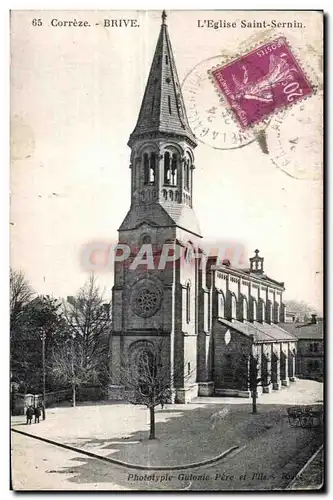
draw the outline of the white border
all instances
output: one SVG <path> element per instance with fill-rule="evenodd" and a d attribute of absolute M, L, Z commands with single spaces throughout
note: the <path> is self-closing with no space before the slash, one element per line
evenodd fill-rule
<path fill-rule="evenodd" d="M 9 293 L 8 286 L 9 252 L 8 218 L 9 208 L 8 192 L 9 188 L 9 41 L 9 9 L 22 10 L 44 9 L 49 10 L 115 10 L 119 9 L 152 10 L 222 10 L 224 2 L 214 0 L 207 0 L 203 2 L 175 0 L 164 1 L 154 0 L 138 2 L 134 0 L 109 1 L 61 0 L 51 2 L 39 1 L 26 2 L 21 0 L 8 2 L 4 0 L 0 5 L 2 34 L 1 53 L 2 80 L 1 99 L 2 130 L 1 128 L 2 152 L 0 186 L 1 192 L 0 199 L 1 263 L 2 271 L 0 283 L 1 311 L 1 332 L 3 337 L 2 350 L 5 353 L 1 363 L 2 398 L 1 427 L 3 434 L 2 444 L 1 477 L 1 499 L 11 498 L 14 492 L 9 492 L 9 470 L 10 464 L 8 459 L 9 443 L 8 423 L 9 407 L 9 398 L 7 394 L 9 379 L 9 362 L 8 355 L 9 351 L 8 316 Z M 251 2 L 251 6 L 247 1 L 233 0 L 232 5 L 235 10 L 323 10 L 329 15 L 332 10 L 332 1 L 325 0 L 320 3 L 304 0 L 300 1 L 280 0 L 273 5 L 265 0 Z M 328 202 L 328 191 L 332 191 L 330 171 L 332 167 L 329 154 L 326 163 L 327 198 Z M 330 356 L 333 345 L 332 339 L 327 339 L 326 365 L 329 367 Z M 327 287 L 327 305 L 330 306 L 332 294 L 331 283 L 326 273 Z M 330 331 L 332 311 L 326 310 L 327 331 Z M 327 41 L 326 52 L 332 55 L 332 36 L 329 40 L 326 33 Z M 329 257 L 332 240 L 332 232 L 326 235 L 328 244 L 327 257 Z M 332 477 L 332 464 L 329 459 L 327 466 L 326 478 Z M 331 415 L 332 396 L 327 400 L 326 412 Z M 331 130 L 328 131 L 326 139 L 327 146 L 333 143 Z M 331 203 L 327 203 L 328 215 L 332 219 Z M 329 89 L 326 96 L 327 104 L 329 100 Z M 331 106 L 327 105 L 325 109 L 329 110 Z M 311 498 L 311 495 L 306 494 L 306 498 Z M 326 67 L 327 74 L 330 72 Z"/>

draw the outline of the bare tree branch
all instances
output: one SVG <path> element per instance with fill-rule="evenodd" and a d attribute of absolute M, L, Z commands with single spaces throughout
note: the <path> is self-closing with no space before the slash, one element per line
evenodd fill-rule
<path fill-rule="evenodd" d="M 23 271 L 17 271 L 13 269 L 10 269 L 10 326 L 11 334 L 14 332 L 22 316 L 24 309 L 35 296 L 35 293 L 32 287 L 28 281 L 25 277 Z"/>
<path fill-rule="evenodd" d="M 99 372 L 106 374 L 107 370 L 108 339 L 111 329 L 110 304 L 105 301 L 96 280 L 95 276 L 92 274 L 82 288 L 78 291 L 77 295 L 63 302 L 64 316 L 66 320 L 71 337 L 75 338 L 80 344 L 82 352 L 82 362 L 85 367 L 86 371 L 92 370 L 92 374 L 99 366 Z"/>

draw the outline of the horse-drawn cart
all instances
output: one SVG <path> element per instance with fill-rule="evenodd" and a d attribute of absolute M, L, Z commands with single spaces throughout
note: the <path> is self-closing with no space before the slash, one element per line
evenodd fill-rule
<path fill-rule="evenodd" d="M 320 427 L 323 423 L 323 407 L 320 405 L 313 405 L 311 406 L 294 406 L 287 409 L 288 419 L 291 426 L 304 428 L 309 427 Z"/>

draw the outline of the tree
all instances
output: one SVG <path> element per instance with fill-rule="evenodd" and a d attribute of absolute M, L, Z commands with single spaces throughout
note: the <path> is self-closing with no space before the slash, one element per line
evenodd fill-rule
<path fill-rule="evenodd" d="M 146 406 L 149 412 L 150 420 L 150 428 L 149 439 L 155 439 L 155 408 L 159 405 L 163 406 L 168 402 L 172 402 L 172 388 L 177 377 L 177 373 L 171 374 L 169 367 L 164 361 L 166 358 L 167 343 L 160 341 L 159 343 L 142 348 L 137 354 L 134 360 L 130 358 L 124 360 L 123 364 L 120 370 L 122 383 L 124 384 L 125 388 L 124 396 L 127 401 L 133 404 L 140 404 Z M 192 375 L 189 373 L 183 378 L 187 379 Z"/>
<path fill-rule="evenodd" d="M 44 347 L 48 351 L 64 331 L 61 315 L 59 310 L 60 304 L 57 300 L 48 296 L 36 296 L 35 292 L 25 277 L 23 272 L 10 269 L 10 341 L 11 363 L 11 380 L 19 390 L 36 392 L 45 387 L 44 381 L 45 375 L 43 368 Z M 42 334 L 46 336 L 42 342 Z"/>
<path fill-rule="evenodd" d="M 110 307 L 110 303 L 106 302 L 96 282 L 96 277 L 92 274 L 84 285 L 79 291 L 75 297 L 68 297 L 67 301 L 63 301 L 63 309 L 68 331 L 72 339 L 75 339 L 75 346 L 79 346 L 78 360 L 87 373 L 86 378 L 87 381 L 93 379 L 95 375 L 95 370 L 98 370 L 98 378 L 100 383 L 106 383 L 108 376 L 108 364 L 109 336 L 111 328 Z M 89 371 L 91 371 L 91 376 L 89 376 Z"/>
<path fill-rule="evenodd" d="M 312 313 L 319 313 L 312 306 L 303 301 L 291 300 L 285 300 L 286 310 L 295 313 L 297 317 L 297 320 L 302 322 L 310 319 Z"/>
<path fill-rule="evenodd" d="M 17 333 L 18 328 L 22 325 L 22 321 L 24 313 L 26 307 L 35 296 L 35 292 L 30 284 L 26 279 L 22 270 L 18 271 L 11 268 L 10 271 L 10 329 L 11 337 L 15 337 L 15 333 Z"/>
<path fill-rule="evenodd" d="M 98 360 L 93 359 L 87 360 L 83 343 L 82 338 L 74 336 L 61 345 L 56 346 L 53 351 L 50 366 L 50 370 L 55 379 L 64 384 L 71 387 L 72 391 L 72 402 L 74 408 L 76 405 L 76 392 L 78 388 L 88 383 L 96 383 L 98 380 L 99 369 Z"/>
<path fill-rule="evenodd" d="M 16 327 L 15 334 L 11 339 L 11 366 L 13 381 L 16 382 L 26 390 L 39 391 L 42 387 L 45 394 L 45 383 L 46 379 L 45 360 L 50 353 L 54 345 L 62 341 L 66 338 L 66 329 L 63 316 L 60 309 L 61 303 L 56 299 L 47 295 L 35 297 L 22 307 L 19 322 L 16 321 Z"/>
<path fill-rule="evenodd" d="M 263 362 L 263 358 L 259 355 L 254 343 L 254 337 L 252 334 L 252 345 L 250 349 L 244 345 L 239 347 L 239 351 L 234 353 L 235 362 L 233 368 L 233 376 L 236 384 L 240 390 L 250 390 L 252 401 L 252 413 L 257 414 L 257 399 L 258 387 L 263 387 L 270 384 L 269 374 L 264 369 Z"/>
<path fill-rule="evenodd" d="M 252 402 L 252 413 L 255 414 L 257 413 L 257 389 L 259 385 L 262 385 L 263 381 L 263 377 L 259 377 L 260 365 L 258 358 L 252 354 L 250 355 L 249 378 L 249 387 L 251 392 Z"/>

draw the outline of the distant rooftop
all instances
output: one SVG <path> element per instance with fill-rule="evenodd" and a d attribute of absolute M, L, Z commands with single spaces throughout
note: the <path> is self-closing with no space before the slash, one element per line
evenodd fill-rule
<path fill-rule="evenodd" d="M 324 338 L 324 323 L 323 318 L 318 318 L 316 323 L 310 321 L 303 323 L 278 323 L 282 328 L 298 338 L 298 339 L 321 340 Z"/>

